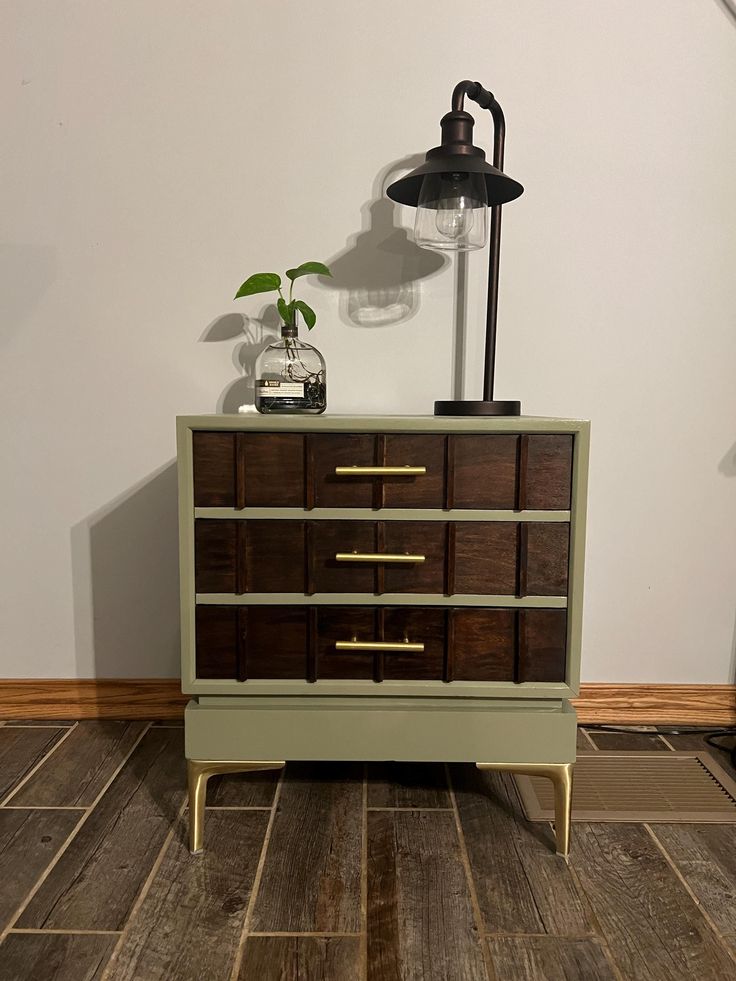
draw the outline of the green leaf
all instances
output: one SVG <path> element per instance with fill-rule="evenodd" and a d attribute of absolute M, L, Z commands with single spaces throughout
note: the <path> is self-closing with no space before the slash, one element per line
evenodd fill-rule
<path fill-rule="evenodd" d="M 279 289 L 281 285 L 281 279 L 279 275 L 274 273 L 258 273 L 249 277 L 240 287 L 235 296 L 237 298 L 260 293 L 273 291 Z"/>
<path fill-rule="evenodd" d="M 280 315 L 282 319 L 285 324 L 290 324 L 290 313 L 289 306 L 283 298 L 279 298 L 277 302 L 277 308 Z"/>
<path fill-rule="evenodd" d="M 300 300 L 294 301 L 294 305 L 302 314 L 308 329 L 312 329 L 316 322 L 316 315 L 313 309 L 307 305 L 304 301 Z"/>
<path fill-rule="evenodd" d="M 317 261 L 308 261 L 295 268 L 286 271 L 286 275 L 292 282 L 297 278 L 308 275 L 315 274 L 326 276 L 332 275 L 328 267 L 322 263 Z"/>

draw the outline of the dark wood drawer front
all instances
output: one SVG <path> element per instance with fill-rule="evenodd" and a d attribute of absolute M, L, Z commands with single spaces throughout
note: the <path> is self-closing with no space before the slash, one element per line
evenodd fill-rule
<path fill-rule="evenodd" d="M 519 611 L 518 666 L 516 680 L 520 682 L 563 682 L 566 677 L 566 652 L 567 614 L 565 610 L 528 609 Z"/>
<path fill-rule="evenodd" d="M 511 509 L 565 510 L 570 508 L 573 436 L 565 434 L 353 434 L 245 433 L 194 432 L 193 437 L 194 502 L 196 507 L 301 507 Z M 402 475 L 336 474 L 336 468 L 424 467 L 426 472 Z"/>
<path fill-rule="evenodd" d="M 237 551 L 239 522 L 232 520 L 215 520 L 201 519 L 195 521 L 195 588 L 197 593 L 236 593 L 241 592 L 238 576 L 238 555 Z"/>
<path fill-rule="evenodd" d="M 308 439 L 308 454 L 311 488 L 311 507 L 357 507 L 370 508 L 378 505 L 374 500 L 375 477 L 366 475 L 342 476 L 335 474 L 336 467 L 377 467 L 376 438 L 372 435 L 312 435 Z"/>
<path fill-rule="evenodd" d="M 255 607 L 241 607 L 241 635 L 240 680 L 255 679 L 288 679 L 308 677 L 309 622 L 309 610 L 302 607 Z"/>
<path fill-rule="evenodd" d="M 565 523 L 540 522 L 520 524 L 521 545 L 520 572 L 520 594 L 541 596 L 558 595 L 567 595 L 568 578 L 569 525 Z"/>
<path fill-rule="evenodd" d="M 336 607 L 317 609 L 316 667 L 315 674 L 318 679 L 351 679 L 374 680 L 374 670 L 375 652 L 371 650 L 342 650 L 337 647 L 337 643 L 352 642 L 372 643 L 379 636 L 378 611 L 371 608 Z"/>
<path fill-rule="evenodd" d="M 407 609 L 403 608 L 369 609 L 345 607 L 319 607 L 316 616 L 317 646 L 316 679 L 338 679 L 342 678 L 371 679 L 377 682 L 385 680 L 444 680 L 446 634 L 445 629 L 446 612 L 442 609 L 420 608 Z M 341 649 L 339 645 L 358 643 L 366 645 L 364 650 Z M 406 645 L 406 651 L 385 649 L 385 645 Z M 420 644 L 423 650 L 415 649 Z"/>
<path fill-rule="evenodd" d="M 451 529 L 451 557 L 452 579 L 449 594 L 541 596 L 563 596 L 567 594 L 568 574 L 569 524 L 553 522 L 457 522 Z"/>
<path fill-rule="evenodd" d="M 445 475 L 446 451 L 446 437 L 439 435 L 417 435 L 399 434 L 377 435 L 330 435 L 309 435 L 308 440 L 309 475 L 314 488 L 311 503 L 317 507 L 341 507 L 444 508 L 446 499 Z M 360 468 L 423 467 L 427 471 L 422 474 L 385 474 L 365 475 L 358 473 L 336 473 L 336 468 Z"/>
<path fill-rule="evenodd" d="M 308 609 L 292 607 L 201 606 L 196 607 L 196 666 L 197 676 L 204 679 L 225 678 L 241 680 L 254 679 L 304 679 L 307 674 L 308 628 Z"/>
<path fill-rule="evenodd" d="M 235 679 L 238 674 L 238 606 L 197 606 L 195 612 L 196 674 L 199 679 Z"/>
<path fill-rule="evenodd" d="M 513 679 L 516 651 L 517 611 L 509 609 L 455 609 L 450 612 L 449 626 L 451 641 L 449 645 L 451 656 L 448 672 L 450 680 L 508 681 Z"/>
<path fill-rule="evenodd" d="M 304 437 L 300 434 L 194 432 L 193 440 L 194 506 L 199 507 L 303 507 L 305 495 L 305 460 Z"/>
<path fill-rule="evenodd" d="M 374 553 L 377 547 L 375 523 L 363 521 L 319 521 L 311 524 L 308 533 L 310 540 L 310 556 L 307 592 L 350 592 L 373 593 L 377 591 L 377 566 L 373 564 L 337 561 L 336 554 L 355 551 L 362 553 Z"/>
<path fill-rule="evenodd" d="M 305 576 L 305 539 L 304 522 L 288 520 L 283 521 L 251 520 L 246 521 L 207 519 L 196 519 L 195 524 L 195 588 L 198 593 L 304 592 Z"/>
<path fill-rule="evenodd" d="M 456 593 L 482 595 L 486 594 L 513 595 L 517 594 L 519 549 L 519 525 L 515 522 L 482 523 L 478 522 L 458 522 L 454 527 L 454 581 L 450 592 Z"/>
<path fill-rule="evenodd" d="M 456 508 L 503 509 L 513 509 L 517 507 L 518 488 L 517 477 L 519 437 L 515 435 L 460 435 L 451 437 L 450 454 L 452 473 L 452 498 L 450 505 Z"/>
<path fill-rule="evenodd" d="M 440 595 L 566 596 L 568 575 L 569 524 L 556 522 L 413 522 L 331 521 L 197 519 L 195 523 L 196 585 L 197 593 L 368 593 L 378 595 L 393 593 Z"/>
<path fill-rule="evenodd" d="M 398 651 L 378 653 L 378 660 L 377 680 L 443 680 L 445 676 L 446 634 L 447 612 L 443 609 L 411 608 L 387 608 L 382 614 L 380 636 L 384 641 L 422 643 L 425 649 L 420 652 L 410 651 L 406 652 Z"/>
<path fill-rule="evenodd" d="M 443 594 L 445 589 L 446 524 L 442 522 L 412 522 L 318 521 L 309 526 L 311 556 L 308 592 L 368 592 L 378 594 L 393 592 Z M 423 561 L 381 561 L 380 556 L 396 557 L 423 556 Z M 364 561 L 360 556 L 376 555 L 376 560 Z M 349 558 L 355 552 L 356 559 Z"/>
<path fill-rule="evenodd" d="M 564 434 L 550 435 L 540 435 L 521 436 L 520 453 L 522 474 L 519 507 L 523 509 L 533 509 L 568 510 L 571 505 L 571 492 L 573 449 L 573 436 Z"/>
<path fill-rule="evenodd" d="M 455 609 L 450 612 L 450 631 L 448 676 L 450 680 L 487 681 L 548 682 L 564 682 L 566 671 L 567 614 L 565 610 L 520 609 Z"/>
<path fill-rule="evenodd" d="M 565 610 L 403 607 L 210 606 L 196 608 L 196 669 L 198 679 L 374 680 L 515 681 L 564 682 L 567 618 Z"/>
<path fill-rule="evenodd" d="M 192 436 L 194 505 L 201 507 L 235 507 L 235 474 L 236 470 L 235 451 L 236 434 L 232 433 L 204 432 L 194 432 Z"/>
<path fill-rule="evenodd" d="M 385 451 L 381 453 L 383 465 L 394 466 L 426 467 L 426 473 L 415 477 L 391 476 L 379 478 L 383 489 L 382 506 L 393 508 L 431 508 L 438 509 L 446 507 L 446 437 L 439 435 L 413 435 L 390 434 L 379 438 L 379 452 L 384 439 Z"/>

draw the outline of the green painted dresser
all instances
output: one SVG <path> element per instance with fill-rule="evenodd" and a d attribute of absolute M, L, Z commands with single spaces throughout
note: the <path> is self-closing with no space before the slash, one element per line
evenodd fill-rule
<path fill-rule="evenodd" d="M 178 418 L 183 692 L 191 695 L 185 714 L 192 852 L 202 849 L 206 783 L 212 774 L 283 766 L 286 760 L 470 761 L 482 767 L 545 775 L 555 783 L 557 850 L 567 855 L 577 719 L 568 699 L 578 692 L 589 423 L 532 417 L 472 418 L 376 416 L 214 415 Z"/>

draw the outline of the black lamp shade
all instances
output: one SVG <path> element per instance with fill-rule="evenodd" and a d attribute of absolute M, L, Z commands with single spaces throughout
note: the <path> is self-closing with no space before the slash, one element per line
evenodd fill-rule
<path fill-rule="evenodd" d="M 503 204 L 518 198 L 523 192 L 523 186 L 499 170 L 488 164 L 483 153 L 476 148 L 474 153 L 457 153 L 447 152 L 452 147 L 438 147 L 428 153 L 425 163 L 390 185 L 386 191 L 387 196 L 397 203 L 415 207 L 419 204 L 420 194 L 425 175 L 450 175 L 456 173 L 481 174 L 485 181 L 488 206 Z"/>

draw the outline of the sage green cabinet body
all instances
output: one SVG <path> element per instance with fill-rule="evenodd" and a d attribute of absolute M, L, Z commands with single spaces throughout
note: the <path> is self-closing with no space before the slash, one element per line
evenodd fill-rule
<path fill-rule="evenodd" d="M 182 689 L 192 696 L 186 711 L 186 756 L 198 760 L 344 759 L 457 760 L 492 763 L 570 763 L 575 759 L 575 715 L 569 703 L 579 684 L 588 439 L 588 422 L 530 417 L 481 418 L 216 415 L 178 418 L 182 663 Z M 355 467 L 384 468 L 383 475 L 362 475 Z M 358 643 L 376 643 L 373 651 L 354 649 Z"/>

